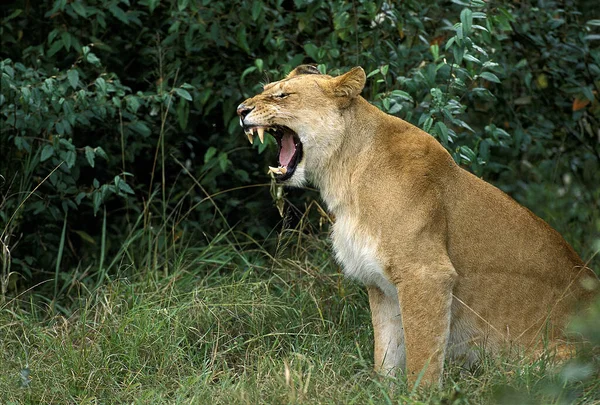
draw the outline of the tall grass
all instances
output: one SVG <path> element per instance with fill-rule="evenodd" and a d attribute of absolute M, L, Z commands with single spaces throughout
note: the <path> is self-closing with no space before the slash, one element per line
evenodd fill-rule
<path fill-rule="evenodd" d="M 360 286 L 345 280 L 327 253 L 329 245 L 324 237 L 291 230 L 280 240 L 279 249 L 271 253 L 239 234 L 234 242 L 230 232 L 223 232 L 204 246 L 171 246 L 170 261 L 149 268 L 143 259 L 137 260 L 131 253 L 148 245 L 135 231 L 123 245 L 120 264 L 114 265 L 104 284 L 90 290 L 77 276 L 60 288 L 72 298 L 56 310 L 33 291 L 13 298 L 0 307 L 0 404 L 109 403 L 264 404 L 305 403 L 317 404 L 458 403 L 592 403 L 600 401 L 600 386 L 597 363 L 587 355 L 564 366 L 556 364 L 550 354 L 531 364 L 512 358 L 487 358 L 473 371 L 450 365 L 443 390 L 417 390 L 411 397 L 403 379 L 383 379 L 372 374 L 372 334 L 366 294 Z"/>

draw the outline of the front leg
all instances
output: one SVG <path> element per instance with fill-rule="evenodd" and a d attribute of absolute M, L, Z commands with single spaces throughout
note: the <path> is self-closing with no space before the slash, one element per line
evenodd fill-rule
<path fill-rule="evenodd" d="M 374 335 L 374 367 L 376 372 L 393 377 L 398 369 L 403 369 L 405 365 L 404 336 L 402 329 L 402 320 L 397 295 L 387 295 L 379 288 L 375 286 L 368 286 L 369 301 L 371 312 Z"/>
<path fill-rule="evenodd" d="M 401 278 L 397 285 L 399 299 L 402 315 L 406 353 L 406 366 L 408 385 L 412 385 L 417 381 L 419 374 L 423 372 L 421 384 L 430 385 L 440 385 L 443 373 L 443 364 L 449 337 L 451 314 L 452 293 L 456 273 L 451 264 L 439 265 L 433 265 L 412 267 L 412 270 L 403 271 Z"/>

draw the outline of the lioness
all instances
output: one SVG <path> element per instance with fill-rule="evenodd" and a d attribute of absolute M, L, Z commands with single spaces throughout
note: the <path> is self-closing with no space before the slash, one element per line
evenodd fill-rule
<path fill-rule="evenodd" d="M 262 141 L 266 130 L 274 136 L 279 146 L 278 166 L 270 168 L 278 180 L 287 185 L 302 186 L 308 181 L 318 188 L 329 210 L 335 215 L 332 236 L 336 256 L 348 276 L 362 281 L 368 290 L 375 341 L 375 369 L 391 375 L 399 368 L 405 368 L 409 383 L 414 383 L 421 372 L 423 382 L 441 384 L 445 356 L 473 361 L 475 345 L 495 352 L 508 343 L 531 349 L 540 347 L 540 338 L 547 338 L 553 345 L 562 342 L 564 325 L 577 306 L 591 300 L 598 290 L 598 279 L 563 238 L 546 223 L 498 189 L 459 167 L 448 152 L 430 135 L 401 119 L 386 114 L 359 96 L 367 80 L 363 69 L 358 67 L 338 77 L 321 74 L 313 66 L 303 65 L 296 68 L 283 80 L 265 85 L 262 93 L 243 102 L 237 109 L 241 125 L 252 143 L 255 134 Z"/>

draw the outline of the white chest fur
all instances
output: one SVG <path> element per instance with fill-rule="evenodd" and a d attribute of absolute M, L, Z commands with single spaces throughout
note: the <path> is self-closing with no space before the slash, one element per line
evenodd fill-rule
<path fill-rule="evenodd" d="M 397 296 L 397 291 L 395 287 L 388 279 L 384 272 L 381 264 L 377 257 L 377 239 L 370 235 L 353 220 L 346 216 L 339 216 L 333 226 L 332 240 L 337 260 L 342 264 L 345 274 L 349 277 L 356 279 L 365 285 L 370 286 L 378 286 L 386 295 L 393 296 Z"/>

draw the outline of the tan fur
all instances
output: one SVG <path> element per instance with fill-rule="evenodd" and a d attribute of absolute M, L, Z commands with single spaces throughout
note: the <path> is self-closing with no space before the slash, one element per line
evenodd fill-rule
<path fill-rule="evenodd" d="M 293 71 L 286 79 L 267 85 L 262 93 L 244 102 L 241 106 L 252 109 L 243 122 L 252 125 L 284 125 L 295 131 L 303 143 L 304 156 L 288 184 L 299 186 L 308 181 L 318 187 L 328 208 L 337 217 L 332 236 L 336 255 L 347 274 L 367 284 L 375 337 L 375 369 L 392 375 L 395 369 L 405 367 L 410 384 L 423 372 L 422 382 L 440 384 L 445 356 L 471 361 L 476 357 L 473 348 L 478 345 L 493 352 L 512 344 L 530 350 L 540 348 L 541 338 L 548 339 L 552 345 L 562 342 L 564 326 L 577 307 L 590 301 L 598 292 L 598 279 L 559 234 L 542 220 L 498 189 L 457 166 L 450 155 L 433 137 L 408 123 L 382 112 L 359 96 L 367 78 L 360 67 L 338 77 L 315 74 L 314 68 L 303 66 Z M 273 97 L 282 92 L 289 95 L 283 98 Z"/>

